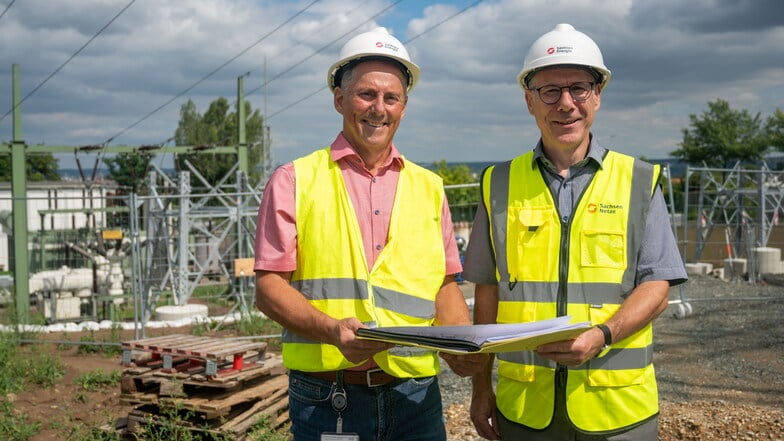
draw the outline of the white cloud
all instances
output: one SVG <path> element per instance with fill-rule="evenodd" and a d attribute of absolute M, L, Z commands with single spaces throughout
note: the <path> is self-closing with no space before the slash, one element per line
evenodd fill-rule
<path fill-rule="evenodd" d="M 373 15 L 392 4 L 386 0 L 325 0 L 315 4 L 277 32 L 272 31 L 311 1 L 214 0 L 188 1 L 162 0 L 135 3 L 77 56 L 22 104 L 23 131 L 26 142 L 53 145 L 96 145 L 122 132 L 112 143 L 136 145 L 158 143 L 174 135 L 181 105 L 191 98 L 202 112 L 219 95 L 235 101 L 237 78 L 249 71 L 244 88 L 253 106 L 269 113 L 275 159 L 283 162 L 329 144 L 341 127 L 326 86 L 326 68 L 335 60 L 345 36 L 380 25 L 389 27 L 401 41 L 418 36 L 406 46 L 422 70 L 421 82 L 413 92 L 407 115 L 395 141 L 409 158 L 420 162 L 505 160 L 532 147 L 539 136 L 514 79 L 533 40 L 559 22 L 569 22 L 598 42 L 613 76 L 593 130 L 602 142 L 628 153 L 660 159 L 676 148 L 690 115 L 706 110 L 708 100 L 727 99 L 732 107 L 767 116 L 784 103 L 784 27 L 776 1 L 732 3 L 718 0 L 645 2 L 638 0 L 615 1 L 489 0 L 433 28 L 473 1 L 404 1 L 374 19 Z M 6 65 L 0 67 L 0 116 L 10 109 L 12 62 L 20 64 L 22 97 L 29 93 L 123 8 L 127 1 L 76 0 L 67 2 L 30 0 L 15 3 L 0 20 L 0 45 Z M 11 115 L 0 121 L 0 139 L 11 140 Z M 138 121 L 163 106 L 146 120 Z"/>

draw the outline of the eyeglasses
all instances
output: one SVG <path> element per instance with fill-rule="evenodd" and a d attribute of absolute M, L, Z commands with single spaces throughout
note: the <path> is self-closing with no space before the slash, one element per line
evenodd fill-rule
<path fill-rule="evenodd" d="M 546 85 L 538 88 L 533 89 L 539 96 L 542 102 L 546 104 L 556 104 L 561 98 L 562 92 L 564 89 L 568 89 L 573 101 L 578 102 L 583 102 L 590 98 L 596 83 L 585 81 L 587 82 L 577 82 L 567 86 Z"/>

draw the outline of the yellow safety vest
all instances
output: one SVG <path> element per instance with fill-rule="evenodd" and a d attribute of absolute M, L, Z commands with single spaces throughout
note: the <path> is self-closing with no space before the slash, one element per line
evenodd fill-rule
<path fill-rule="evenodd" d="M 563 223 L 552 195 L 533 158 L 533 151 L 488 169 L 483 178 L 483 196 L 491 227 L 491 238 L 496 256 L 499 287 L 498 323 L 519 323 L 571 315 L 574 321 L 588 321 L 594 324 L 603 323 L 614 314 L 634 287 L 637 256 L 645 228 L 649 204 L 659 176 L 659 167 L 610 151 L 575 207 L 570 221 Z M 609 352 L 578 367 L 566 369 L 566 399 L 568 416 L 574 426 L 583 432 L 606 432 L 632 426 L 658 414 L 658 395 L 652 360 L 652 329 L 650 324 L 631 336 L 613 344 Z M 506 418 L 534 429 L 545 429 L 553 419 L 556 364 L 528 351 L 499 354 L 497 405 Z"/>
<path fill-rule="evenodd" d="M 435 316 L 435 298 L 444 280 L 446 268 L 441 213 L 444 195 L 441 177 L 407 160 L 400 173 L 392 211 L 387 242 L 372 268 L 368 271 L 361 231 L 339 165 L 331 160 L 329 147 L 294 161 L 296 184 L 297 269 L 292 273 L 291 284 L 301 292 L 315 308 L 334 318 L 357 317 L 360 321 L 381 326 L 431 326 Z M 335 346 L 309 340 L 284 329 L 282 351 L 286 368 L 306 371 L 331 371 L 355 366 Z M 402 378 L 432 376 L 438 374 L 439 366 L 436 354 L 431 351 L 394 348 L 375 355 L 374 360 L 387 373 Z"/>

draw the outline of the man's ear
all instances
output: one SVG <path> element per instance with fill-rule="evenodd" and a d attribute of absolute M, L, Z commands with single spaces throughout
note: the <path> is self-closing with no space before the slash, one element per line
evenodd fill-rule
<path fill-rule="evenodd" d="M 341 114 L 343 113 L 343 99 L 345 95 L 341 87 L 335 87 L 333 94 L 333 104 L 337 112 Z"/>
<path fill-rule="evenodd" d="M 524 92 L 525 99 L 527 107 L 529 113 L 533 115 L 533 94 L 530 90 L 526 89 Z"/>

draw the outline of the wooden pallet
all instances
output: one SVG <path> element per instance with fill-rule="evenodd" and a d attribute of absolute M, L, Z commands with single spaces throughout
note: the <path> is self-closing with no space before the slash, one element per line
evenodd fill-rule
<path fill-rule="evenodd" d="M 123 405 L 154 405 L 164 411 L 175 409 L 190 411 L 201 419 L 206 420 L 222 417 L 226 417 L 231 414 L 234 409 L 245 403 L 258 401 L 274 395 L 281 391 L 287 392 L 288 386 L 288 377 L 284 375 L 277 375 L 252 386 L 234 390 L 217 392 L 213 390 L 204 390 L 188 394 L 183 394 L 179 396 L 165 396 L 152 392 L 139 392 L 131 394 L 121 394 L 119 402 Z"/>
<path fill-rule="evenodd" d="M 261 342 L 254 342 L 179 334 L 121 342 L 123 352 L 122 365 L 128 367 L 147 367 L 161 369 L 165 372 L 172 373 L 197 369 L 204 365 L 204 374 L 209 377 L 215 377 L 241 370 L 245 367 L 246 354 L 264 355 L 268 344 Z M 134 358 L 134 353 L 150 353 L 148 357 Z M 230 361 L 232 366 L 226 366 Z"/>
<path fill-rule="evenodd" d="M 236 393 L 213 397 L 190 397 L 179 399 L 165 399 L 149 394 L 150 403 L 137 406 L 129 412 L 128 417 L 117 421 L 115 428 L 125 435 L 143 435 L 148 428 L 165 426 L 170 427 L 174 421 L 179 429 L 206 434 L 231 435 L 232 440 L 243 440 L 251 427 L 266 418 L 271 429 L 278 429 L 288 422 L 288 379 L 286 375 L 278 375 L 263 383 Z"/>
<path fill-rule="evenodd" d="M 124 369 L 121 379 L 121 399 L 125 399 L 130 403 L 137 394 L 154 393 L 163 396 L 182 396 L 205 390 L 222 391 L 231 391 L 252 386 L 268 377 L 284 374 L 285 370 L 280 356 L 267 355 L 264 360 L 255 360 L 251 363 L 246 361 L 245 366 L 242 370 L 235 370 L 219 376 L 208 376 L 204 374 L 206 367 L 192 368 L 188 370 L 178 370 L 174 372 L 146 367 L 134 367 Z"/>
<path fill-rule="evenodd" d="M 248 429 L 266 417 L 272 429 L 288 423 L 288 378 L 280 355 L 266 354 L 266 344 L 237 342 L 233 340 L 183 335 L 171 335 L 149 339 L 137 340 L 123 343 L 123 370 L 120 404 L 134 406 L 127 416 L 118 420 L 115 429 L 125 435 L 138 437 L 154 426 L 171 426 L 173 417 L 178 428 L 192 432 L 227 435 L 232 439 L 243 440 Z M 211 372 L 207 361 L 215 364 Z M 237 356 L 242 358 L 238 368 Z"/>

